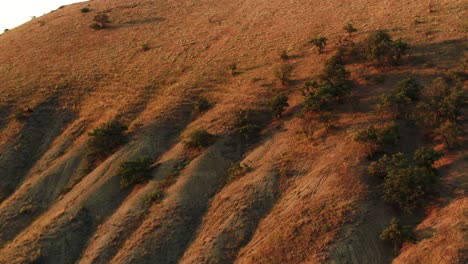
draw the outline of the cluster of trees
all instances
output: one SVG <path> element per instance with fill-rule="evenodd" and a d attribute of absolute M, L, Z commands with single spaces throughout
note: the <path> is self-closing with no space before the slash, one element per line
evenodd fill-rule
<path fill-rule="evenodd" d="M 368 170 L 370 174 L 383 180 L 383 200 L 388 203 L 396 206 L 405 212 L 410 213 L 415 209 L 422 205 L 427 201 L 427 197 L 431 194 L 435 194 L 438 189 L 438 177 L 437 172 L 433 167 L 434 162 L 441 158 L 442 154 L 430 148 L 420 148 L 415 151 L 412 157 L 408 157 L 401 153 L 390 155 L 385 154 L 378 160 L 371 163 Z"/>
<path fill-rule="evenodd" d="M 464 106 L 465 99 L 463 94 L 461 81 L 440 77 L 435 79 L 429 86 L 424 87 L 412 78 L 408 78 L 401 81 L 393 88 L 390 94 L 382 95 L 381 102 L 376 106 L 377 110 L 382 116 L 389 115 L 393 118 L 400 118 L 414 121 L 422 126 L 427 134 L 435 138 L 441 138 L 446 144 L 448 148 L 457 146 L 463 133 L 463 129 L 460 123 L 461 111 Z"/>

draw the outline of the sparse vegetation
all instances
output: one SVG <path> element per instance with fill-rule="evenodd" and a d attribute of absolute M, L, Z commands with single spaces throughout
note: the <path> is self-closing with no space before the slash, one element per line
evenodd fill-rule
<path fill-rule="evenodd" d="M 234 162 L 228 170 L 228 176 L 229 174 L 228 182 L 231 182 L 236 179 L 246 174 L 247 173 L 252 171 L 252 169 L 248 164 L 239 162 L 236 162 L 235 164 Z"/>
<path fill-rule="evenodd" d="M 144 52 L 148 51 L 152 48 L 148 45 L 150 44 L 144 43 L 143 43 L 141 47 Z"/>
<path fill-rule="evenodd" d="M 152 163 L 151 159 L 147 157 L 141 157 L 132 161 L 127 161 L 121 164 L 117 173 L 120 178 L 120 186 L 122 189 L 130 187 L 136 184 L 145 182 L 149 180 L 151 176 L 150 171 L 151 171 L 150 167 Z"/>
<path fill-rule="evenodd" d="M 404 42 L 400 39 L 394 42 L 391 37 L 386 30 L 379 30 L 370 34 L 365 43 L 365 56 L 368 61 L 374 65 L 379 67 L 383 66 L 392 65 L 396 64 L 406 52 L 408 48 L 408 44 Z"/>
<path fill-rule="evenodd" d="M 92 28 L 96 30 L 108 28 L 111 22 L 108 15 L 103 13 L 99 13 L 101 14 L 97 14 L 94 18 L 93 21 L 95 21 L 95 23 L 91 25 L 91 29 Z"/>
<path fill-rule="evenodd" d="M 93 130 L 92 132 L 88 133 L 89 138 L 87 143 L 88 151 L 88 156 L 93 160 L 101 159 L 106 157 L 111 154 L 120 146 L 126 143 L 127 139 L 123 132 L 127 130 L 127 126 L 123 125 L 118 121 L 114 120 L 107 123 L 100 127 Z"/>
<path fill-rule="evenodd" d="M 391 221 L 389 226 L 383 230 L 380 236 L 380 239 L 385 241 L 389 241 L 393 244 L 395 257 L 397 254 L 398 256 L 398 252 L 404 242 L 413 241 L 414 241 L 414 236 L 412 233 L 411 228 L 406 227 L 406 228 L 401 226 L 399 222 L 395 217 Z"/>
<path fill-rule="evenodd" d="M 290 83 L 292 76 L 293 69 L 292 65 L 285 63 L 284 63 L 275 69 L 275 76 L 280 80 L 281 84 L 286 86 L 287 85 Z"/>
<path fill-rule="evenodd" d="M 237 74 L 237 64 L 235 63 L 231 63 L 229 66 L 231 73 L 232 77 L 233 76 Z"/>
<path fill-rule="evenodd" d="M 83 13 L 87 13 L 91 11 L 91 9 L 87 7 L 85 7 L 81 9 L 82 14 Z"/>
<path fill-rule="evenodd" d="M 246 110 L 241 110 L 236 113 L 234 119 L 233 127 L 237 134 L 241 135 L 243 138 L 248 140 L 257 137 L 261 129 L 258 118 L 258 113 L 253 110 L 250 109 Z"/>
<path fill-rule="evenodd" d="M 270 103 L 272 110 L 273 116 L 278 119 L 282 118 L 282 114 L 287 107 L 289 106 L 288 101 L 288 97 L 284 94 L 279 94 L 272 98 L 272 99 Z"/>
<path fill-rule="evenodd" d="M 327 38 L 323 36 L 319 36 L 321 37 L 312 38 L 314 39 L 309 40 L 309 43 L 313 45 L 317 50 L 319 54 L 323 53 L 323 49 L 324 49 L 327 43 Z"/>
<path fill-rule="evenodd" d="M 204 148 L 212 144 L 214 136 L 205 130 L 203 129 L 199 129 L 192 131 L 188 136 L 188 138 L 184 143 L 187 147 L 195 149 Z"/>
<path fill-rule="evenodd" d="M 353 32 L 354 33 L 357 32 L 357 29 L 353 27 L 354 26 L 350 23 L 349 23 L 344 26 L 344 30 L 350 35 L 348 36 L 351 36 Z"/>
<path fill-rule="evenodd" d="M 289 57 L 287 50 L 283 50 L 281 51 L 279 56 L 281 60 L 286 61 L 290 58 Z"/>
<path fill-rule="evenodd" d="M 164 194 L 163 191 L 158 188 L 157 189 L 148 194 L 146 198 L 145 199 L 145 203 L 146 207 L 150 207 L 152 204 L 163 199 L 164 198 Z"/>

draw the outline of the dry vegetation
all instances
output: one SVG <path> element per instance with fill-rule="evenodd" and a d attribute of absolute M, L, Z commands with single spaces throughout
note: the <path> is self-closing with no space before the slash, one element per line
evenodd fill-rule
<path fill-rule="evenodd" d="M 467 56 L 466 52 L 467 14 L 464 1 L 322 1 L 223 1 L 95 0 L 63 7 L 0 35 L 0 263 L 391 263 L 464 263 L 467 254 L 466 153 L 464 138 L 466 109 L 445 107 L 466 99 Z M 381 198 L 384 185 L 392 182 L 372 176 L 367 167 L 386 153 L 390 155 L 401 152 L 408 157 L 419 147 L 432 147 L 445 155 L 427 167 L 410 158 L 406 165 L 388 172 L 394 179 L 412 165 L 438 175 L 437 188 L 426 192 L 410 208 Z M 415 242 L 391 244 L 378 238 L 394 217 L 414 232 Z M 437 76 L 448 79 L 443 109 L 451 108 L 429 121 L 419 116 L 433 108 L 431 84 Z M 391 55 L 369 58 L 365 43 L 377 41 L 367 37 L 382 28 L 391 36 L 393 41 L 382 45 Z M 398 140 L 387 140 L 384 128 L 389 124 L 397 124 Z M 417 82 L 408 92 L 400 83 L 409 78 Z M 419 102 L 411 93 L 421 90 Z M 117 133 L 106 131 L 105 127 L 116 127 Z"/>

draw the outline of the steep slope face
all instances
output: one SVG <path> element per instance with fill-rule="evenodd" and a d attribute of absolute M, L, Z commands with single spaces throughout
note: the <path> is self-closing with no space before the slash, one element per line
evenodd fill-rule
<path fill-rule="evenodd" d="M 456 67 L 465 60 L 460 54 L 467 46 L 464 1 L 407 2 L 383 1 L 268 1 L 260 0 L 224 1 L 96 0 L 64 7 L 0 36 L 0 263 L 378 263 L 390 263 L 394 257 L 390 247 L 380 241 L 379 234 L 393 216 L 393 210 L 379 201 L 375 190 L 367 185 L 366 168 L 368 162 L 360 145 L 353 141 L 356 131 L 367 124 L 378 122 L 372 111 L 376 99 L 402 78 L 412 75 L 425 84 L 446 70 Z M 346 104 L 333 109 L 339 116 L 332 129 L 324 129 L 321 124 L 312 124 L 314 135 L 304 135 L 304 119 L 300 117 L 303 100 L 299 89 L 317 73 L 345 34 L 342 28 L 347 21 L 359 29 L 355 37 L 358 42 L 369 32 L 384 28 L 411 44 L 410 57 L 403 66 L 381 72 L 357 63 L 347 66 L 356 85 L 357 107 Z M 462 190 L 447 190 L 446 208 L 422 221 L 417 230 L 437 229 L 441 232 L 403 250 L 396 263 L 426 262 L 453 263 L 462 257 L 466 232 L 464 226 L 466 177 L 459 165 L 465 161 L 461 158 L 443 165 L 443 175 L 448 175 L 445 185 L 462 183 Z M 289 95 L 289 107 L 280 120 L 263 119 L 267 124 L 256 141 L 246 143 L 233 133 L 233 114 L 240 109 L 268 110 L 269 99 L 279 91 Z M 89 169 L 86 144 L 89 132 L 110 120 L 119 120 L 129 126 L 128 143 Z M 117 173 L 121 163 L 145 156 L 151 157 L 151 181 L 121 190 Z M 191 152 L 183 144 L 189 132 L 201 127 L 216 136 L 212 146 Z M 290 64 L 294 66 L 293 83 L 283 88 L 274 75 L 281 50 L 288 50 Z M 330 43 L 320 56 L 307 43 L 310 37 L 325 35 Z M 107 13 L 111 22 L 108 29 L 92 30 L 90 26 L 97 13 Z M 202 114 L 191 111 L 201 97 L 215 104 Z M 250 169 L 236 177 L 229 177 L 230 170 L 237 161 Z M 444 258 L 443 234 L 450 234 L 451 255 Z M 163 182 L 163 199 L 148 203 L 151 194 L 160 190 Z M 385 83 L 372 83 L 365 76 L 385 76 Z M 415 145 L 418 140 L 408 134 L 405 145 Z M 229 64 L 237 63 L 238 74 L 230 74 Z M 434 248 L 431 255 L 422 254 L 426 248 Z M 80 12 L 86 6 L 91 12 Z"/>

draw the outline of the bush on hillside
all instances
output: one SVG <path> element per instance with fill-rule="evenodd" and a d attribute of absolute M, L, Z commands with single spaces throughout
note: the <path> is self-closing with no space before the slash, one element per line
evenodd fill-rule
<path fill-rule="evenodd" d="M 375 153 L 384 151 L 387 148 L 392 146 L 396 144 L 399 138 L 398 127 L 395 123 L 379 128 L 372 125 L 361 131 L 357 134 L 354 140 L 363 144 L 367 147 L 368 156 L 373 156 Z"/>
<path fill-rule="evenodd" d="M 464 133 L 463 128 L 460 124 L 460 118 L 462 115 L 462 110 L 465 106 L 465 98 L 462 87 L 462 82 L 455 80 L 449 80 L 442 78 L 436 78 L 430 86 L 424 88 L 422 92 L 423 96 L 421 101 L 417 107 L 417 117 L 421 123 L 425 126 L 428 131 L 428 134 L 433 134 L 434 137 L 441 136 L 446 142 L 449 147 L 457 146 L 458 137 Z"/>
<path fill-rule="evenodd" d="M 327 61 L 324 68 L 318 78 L 318 79 L 312 82 L 306 82 L 303 88 L 304 104 L 304 110 L 307 112 L 315 112 L 327 109 L 331 103 L 341 100 L 347 94 L 351 91 L 352 84 L 349 79 L 350 73 L 345 68 L 344 63 L 339 56 L 335 55 Z"/>
<path fill-rule="evenodd" d="M 232 77 L 233 76 L 237 74 L 237 68 L 238 70 L 237 65 L 234 61 L 234 63 L 231 63 L 229 66 L 231 73 Z"/>
<path fill-rule="evenodd" d="M 87 13 L 91 11 L 91 9 L 87 7 L 83 8 L 81 10 L 82 13 Z"/>
<path fill-rule="evenodd" d="M 392 243 L 394 248 L 394 252 L 395 256 L 398 255 L 398 252 L 402 245 L 406 242 L 410 241 L 414 241 L 414 236 L 411 230 L 411 228 L 407 227 L 402 227 L 399 222 L 395 217 L 391 221 L 389 226 L 383 230 L 380 236 L 380 240 L 388 241 Z"/>
<path fill-rule="evenodd" d="M 327 38 L 323 36 L 319 36 L 321 37 L 312 38 L 314 39 L 309 40 L 309 43 L 316 47 L 316 48 L 320 55 L 321 54 L 327 43 Z"/>
<path fill-rule="evenodd" d="M 350 23 L 349 23 L 345 25 L 343 29 L 349 34 L 350 37 L 353 34 L 351 33 L 357 32 L 357 29 L 353 27 L 354 26 Z"/>
<path fill-rule="evenodd" d="M 400 60 L 402 56 L 406 54 L 409 45 L 401 40 L 394 41 L 388 32 L 384 30 L 379 30 L 374 32 L 369 35 L 365 42 L 365 56 L 368 61 L 376 66 L 383 66 L 396 64 Z"/>
<path fill-rule="evenodd" d="M 198 129 L 193 131 L 189 134 L 187 140 L 183 142 L 187 147 L 195 149 L 204 148 L 212 144 L 214 136 L 205 130 L 203 129 Z"/>
<path fill-rule="evenodd" d="M 292 65 L 285 63 L 275 69 L 275 76 L 280 80 L 281 84 L 286 86 L 287 85 L 290 83 L 292 76 L 293 69 Z"/>
<path fill-rule="evenodd" d="M 158 188 L 157 189 L 148 194 L 146 198 L 145 199 L 145 205 L 148 207 L 150 207 L 152 204 L 161 200 L 164 198 L 164 194 L 162 190 Z"/>
<path fill-rule="evenodd" d="M 195 101 L 193 109 L 194 114 L 200 114 L 208 110 L 212 107 L 212 103 L 211 103 L 205 98 L 202 97 Z"/>
<path fill-rule="evenodd" d="M 151 159 L 147 157 L 142 157 L 132 161 L 123 162 L 120 166 L 117 174 L 120 178 L 120 186 L 122 189 L 130 187 L 136 184 L 146 182 L 150 180 L 151 176 L 150 171 L 151 171 L 150 167 L 152 163 Z"/>
<path fill-rule="evenodd" d="M 411 158 L 407 158 L 404 154 L 398 153 L 390 156 L 386 154 L 377 161 L 371 163 L 369 167 L 369 174 L 383 179 L 383 200 L 390 204 L 394 205 L 406 212 L 409 213 L 426 202 L 428 195 L 433 194 L 439 189 L 439 184 L 437 172 L 433 166 L 434 162 L 442 157 L 442 154 L 429 148 L 424 148 L 416 150 Z"/>
<path fill-rule="evenodd" d="M 122 133 L 129 128 L 118 121 L 114 120 L 107 123 L 100 127 L 93 130 L 92 132 L 88 133 L 89 138 L 87 142 L 88 152 L 89 157 L 94 160 L 104 158 L 108 156 L 114 152 L 117 148 L 127 142 L 127 137 Z"/>
<path fill-rule="evenodd" d="M 377 106 L 377 110 L 384 113 L 388 113 L 396 117 L 409 118 L 412 109 L 413 104 L 419 100 L 420 94 L 422 87 L 415 79 L 411 78 L 407 78 L 398 82 L 396 86 L 392 90 L 391 94 L 386 95 L 382 95 L 381 101 Z"/>
<path fill-rule="evenodd" d="M 95 23 L 91 25 L 91 29 L 92 28 L 96 30 L 108 28 L 111 22 L 108 15 L 103 13 L 100 13 L 95 16 L 93 20 Z"/>
<path fill-rule="evenodd" d="M 282 94 L 279 94 L 272 98 L 270 105 L 272 109 L 273 116 L 278 119 L 282 118 L 282 114 L 287 107 L 289 106 L 288 102 L 288 98 L 286 95 Z"/>
<path fill-rule="evenodd" d="M 259 113 L 253 110 L 250 109 L 246 110 L 241 110 L 235 113 L 233 125 L 235 132 L 243 137 L 244 139 L 249 140 L 254 138 L 258 136 L 260 131 L 261 131 L 261 127 L 259 117 Z"/>

